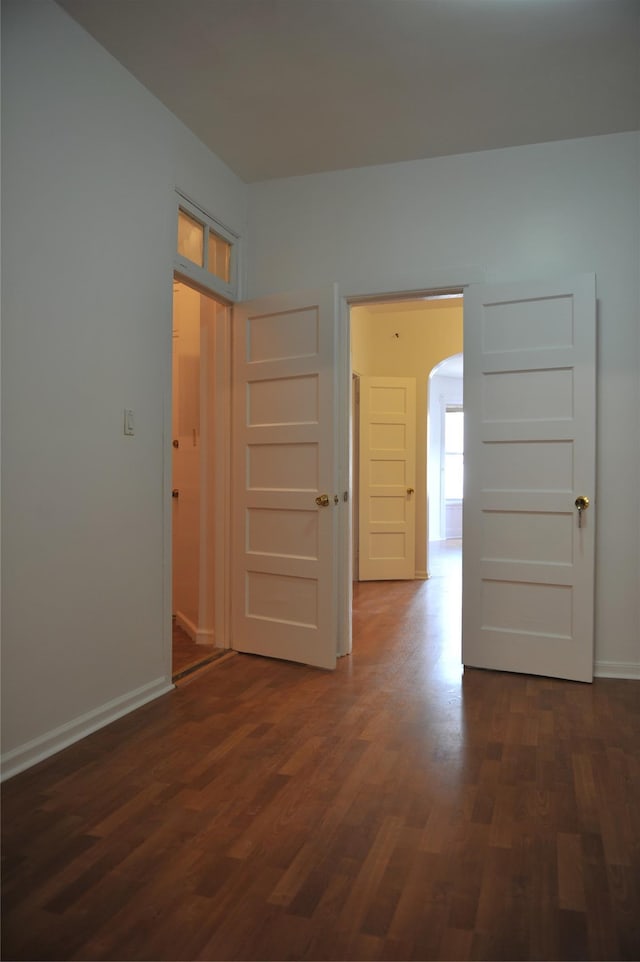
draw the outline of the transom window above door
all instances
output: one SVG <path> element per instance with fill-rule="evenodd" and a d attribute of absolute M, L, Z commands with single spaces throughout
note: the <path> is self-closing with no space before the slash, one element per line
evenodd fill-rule
<path fill-rule="evenodd" d="M 182 195 L 178 195 L 176 262 L 176 270 L 231 300 L 237 300 L 237 247 L 238 237 L 229 230 L 221 225 Z"/>

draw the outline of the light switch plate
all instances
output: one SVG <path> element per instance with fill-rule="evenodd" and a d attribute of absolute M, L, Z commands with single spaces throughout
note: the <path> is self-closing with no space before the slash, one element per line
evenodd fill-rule
<path fill-rule="evenodd" d="M 134 418 L 134 414 L 133 410 L 129 409 L 124 409 L 124 435 L 129 436 L 134 436 L 135 432 Z"/>

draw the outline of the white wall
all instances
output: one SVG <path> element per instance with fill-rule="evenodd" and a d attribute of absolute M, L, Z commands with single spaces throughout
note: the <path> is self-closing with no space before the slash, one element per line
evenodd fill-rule
<path fill-rule="evenodd" d="M 640 134 L 630 133 L 272 181 L 250 187 L 251 260 L 248 279 L 251 295 L 338 282 L 343 296 L 477 281 L 508 282 L 595 271 L 599 301 L 597 562 L 596 567 L 596 655 L 598 672 L 640 673 L 639 609 L 639 523 L 640 455 L 638 442 L 639 378 L 639 238 Z"/>
<path fill-rule="evenodd" d="M 10 772 L 118 712 L 165 689 L 170 679 L 170 590 L 162 571 L 170 534 L 162 508 L 169 482 L 171 414 L 170 405 L 172 262 L 175 243 L 175 189 L 177 185 L 240 234 L 246 235 L 246 187 L 51 0 L 9 0 L 3 3 L 2 227 L 3 497 L 3 758 Z M 135 410 L 136 437 L 123 437 L 123 408 Z"/>

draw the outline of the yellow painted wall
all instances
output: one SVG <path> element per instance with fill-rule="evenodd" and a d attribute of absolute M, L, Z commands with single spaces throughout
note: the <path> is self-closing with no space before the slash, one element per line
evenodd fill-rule
<path fill-rule="evenodd" d="M 434 367 L 446 358 L 463 351 L 463 312 L 461 299 L 401 302 L 360 306 L 351 308 L 351 345 L 353 370 L 362 375 L 416 377 L 416 577 L 426 577 L 427 569 L 427 445 L 428 377 Z"/>

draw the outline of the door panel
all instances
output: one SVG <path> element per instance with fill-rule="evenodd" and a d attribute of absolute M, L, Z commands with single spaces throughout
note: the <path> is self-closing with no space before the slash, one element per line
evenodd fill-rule
<path fill-rule="evenodd" d="M 359 580 L 406 580 L 415 578 L 415 378 L 377 377 L 360 376 L 360 380 L 359 483 Z"/>
<path fill-rule="evenodd" d="M 334 375 L 335 312 L 333 291 L 319 294 L 280 296 L 234 306 L 233 376 L 233 507 L 232 644 L 235 649 L 330 668 L 336 667 L 337 618 L 334 555 L 337 506 L 334 502 Z M 323 508 L 315 503 L 320 494 L 329 494 L 329 504 Z"/>
<path fill-rule="evenodd" d="M 472 287 L 465 297 L 464 316 L 465 366 L 465 468 L 463 590 L 463 661 L 465 665 L 591 681 L 593 668 L 593 611 L 595 455 L 595 277 L 589 275 L 556 285 L 522 285 L 504 288 Z M 584 493 L 592 504 L 580 517 L 573 501 Z"/>

